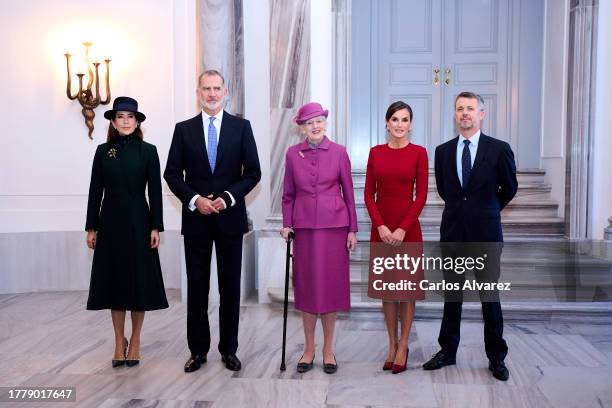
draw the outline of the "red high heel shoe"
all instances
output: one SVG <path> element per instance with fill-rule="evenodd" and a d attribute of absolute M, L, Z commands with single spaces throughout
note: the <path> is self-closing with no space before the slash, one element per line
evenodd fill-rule
<path fill-rule="evenodd" d="M 392 369 L 392 374 L 397 374 L 402 372 L 406 370 L 407 366 L 407 362 L 409 351 L 409 349 L 407 349 L 405 361 L 403 365 L 399 365 L 394 363 L 392 365 L 391 371 Z"/>
<path fill-rule="evenodd" d="M 387 371 L 392 370 L 393 366 L 393 360 L 389 361 L 385 361 L 383 365 L 382 370 Z M 394 350 L 397 350 L 398 345 L 399 344 L 395 343 L 394 348 Z"/>

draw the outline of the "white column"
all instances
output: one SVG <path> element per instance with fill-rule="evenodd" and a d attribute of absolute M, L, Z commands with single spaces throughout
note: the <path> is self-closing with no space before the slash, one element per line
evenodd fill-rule
<path fill-rule="evenodd" d="M 194 115 L 197 107 L 195 94 L 196 84 L 196 40 L 195 31 L 196 9 L 195 0 L 174 0 L 173 15 L 174 36 L 173 47 L 173 54 L 174 110 L 173 115 L 176 121 L 182 121 Z M 180 229 L 180 211 L 181 205 L 176 197 L 170 197 L 175 211 L 171 212 L 165 210 L 166 228 L 170 227 Z M 183 240 L 181 235 L 180 240 L 181 298 L 183 303 L 187 301 L 187 282 Z M 166 204 L 166 208 L 171 207 Z"/>
<path fill-rule="evenodd" d="M 270 75 L 270 7 L 269 0 L 243 0 L 244 48 L 245 116 L 251 122 L 257 145 L 262 175 L 261 181 L 247 198 L 248 207 L 255 231 L 253 254 L 254 252 L 255 285 L 259 290 L 259 298 L 269 303 L 267 295 L 267 284 L 268 276 L 283 269 L 281 260 L 271 263 L 267 262 L 280 246 L 278 236 L 271 237 L 272 233 L 262 232 L 270 209 L 271 183 L 271 173 L 277 169 L 271 169 L 271 143 L 273 139 L 273 132 L 271 128 Z M 270 242 L 277 243 L 271 252 L 268 247 Z M 278 277 L 274 282 L 278 285 Z"/>
<path fill-rule="evenodd" d="M 269 16 L 270 6 L 268 0 L 243 0 L 244 48 L 245 118 L 251 122 L 257 146 L 262 174 L 261 180 L 257 187 L 247 196 L 247 204 L 250 217 L 253 221 L 254 230 L 259 230 L 264 227 L 270 207 L 270 177 L 272 169 L 270 167 L 270 145 L 272 132 L 270 122 L 270 31 Z"/>
<path fill-rule="evenodd" d="M 327 109 L 332 106 L 332 64 L 333 60 L 332 53 L 333 44 L 332 33 L 332 0 L 316 0 L 310 2 L 311 10 L 310 27 L 311 53 L 310 75 L 311 89 L 311 100 L 322 104 Z M 330 112 L 330 117 L 327 129 L 332 130 L 335 120 L 335 112 Z M 335 135 L 330 135 L 333 140 L 337 140 Z"/>
<path fill-rule="evenodd" d="M 540 138 L 541 142 L 541 166 L 546 172 L 547 181 L 552 185 L 551 198 L 560 204 L 558 216 L 564 217 L 565 200 L 566 160 L 566 133 L 567 121 L 566 117 L 567 97 L 567 82 L 569 19 L 569 0 L 546 0 L 545 6 L 544 51 L 542 69 L 542 125 Z"/>
<path fill-rule="evenodd" d="M 591 222 L 592 238 L 597 239 L 603 238 L 603 229 L 608 226 L 608 219 L 612 214 L 612 184 L 610 177 L 612 173 L 612 114 L 612 101 L 610 97 L 612 93 L 612 42 L 612 28 L 609 23 L 612 19 L 612 5 L 610 1 L 605 0 L 599 2 L 599 8 L 597 30 L 597 63 L 595 79 L 596 83 L 595 122 L 594 140 L 592 156 L 593 164 L 593 204 Z"/>

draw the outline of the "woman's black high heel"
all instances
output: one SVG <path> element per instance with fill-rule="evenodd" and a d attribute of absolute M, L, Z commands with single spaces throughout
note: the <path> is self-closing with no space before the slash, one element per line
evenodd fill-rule
<path fill-rule="evenodd" d="M 125 363 L 127 367 L 131 367 L 135 366 L 139 364 L 139 358 L 137 359 L 127 359 L 127 354 L 126 357 Z"/>
<path fill-rule="evenodd" d="M 128 347 L 128 342 L 127 338 L 124 338 L 124 358 L 120 360 L 112 359 L 111 363 L 113 368 L 116 368 L 126 364 L 127 351 Z"/>

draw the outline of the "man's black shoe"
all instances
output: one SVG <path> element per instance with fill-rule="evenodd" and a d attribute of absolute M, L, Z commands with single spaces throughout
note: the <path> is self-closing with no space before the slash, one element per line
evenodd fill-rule
<path fill-rule="evenodd" d="M 457 364 L 454 356 L 451 357 L 446 355 L 443 351 L 439 351 L 428 361 L 423 365 L 423 370 L 436 370 L 446 366 Z"/>
<path fill-rule="evenodd" d="M 489 369 L 492 373 L 493 376 L 497 379 L 501 381 L 507 381 L 509 377 L 509 372 L 503 361 L 490 361 L 489 364 Z"/>
<path fill-rule="evenodd" d="M 207 355 L 192 355 L 189 359 L 185 364 L 184 369 L 185 372 L 189 373 L 197 370 L 200 369 L 201 365 L 207 362 Z"/>
<path fill-rule="evenodd" d="M 232 371 L 239 371 L 241 368 L 241 362 L 235 354 L 228 354 L 230 355 L 226 355 L 222 356 L 222 360 L 225 364 L 226 368 Z"/>

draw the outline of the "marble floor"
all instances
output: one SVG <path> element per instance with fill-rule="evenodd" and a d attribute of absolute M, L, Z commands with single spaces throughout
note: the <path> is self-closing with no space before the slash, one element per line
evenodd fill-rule
<path fill-rule="evenodd" d="M 85 311 L 86 292 L 73 292 L 0 295 L 0 386 L 76 386 L 77 401 L 70 403 L 39 403 L 40 406 L 99 407 L 488 407 L 612 407 L 612 329 L 609 325 L 518 322 L 507 323 L 505 335 L 510 350 L 506 362 L 512 376 L 506 384 L 493 379 L 489 372 L 482 342 L 482 323 L 465 321 L 462 325 L 462 343 L 457 358 L 457 365 L 426 373 L 420 367 L 437 349 L 438 319 L 416 321 L 411 335 L 409 370 L 396 376 L 380 369 L 386 354 L 386 336 L 382 317 L 353 315 L 337 321 L 336 354 L 340 370 L 333 376 L 322 372 L 320 346 L 323 342 L 319 325 L 317 332 L 318 349 L 315 369 L 302 375 L 296 373 L 295 365 L 301 354 L 303 338 L 299 316 L 290 312 L 288 327 L 288 370 L 282 374 L 279 370 L 282 323 L 282 312 L 278 307 L 247 302 L 241 312 L 239 356 L 244 368 L 236 373 L 225 370 L 214 345 L 207 362 L 199 371 L 189 374 L 183 373 L 183 365 L 188 356 L 185 334 L 186 311 L 176 292 L 170 292 L 171 307 L 165 310 L 148 313 L 143 331 L 141 350 L 142 360 L 138 367 L 112 369 L 109 363 L 114 349 L 109 311 Z M 213 344 L 218 341 L 217 308 L 211 308 Z M 0 403 L 0 406 L 37 406 L 30 403 Z"/>

